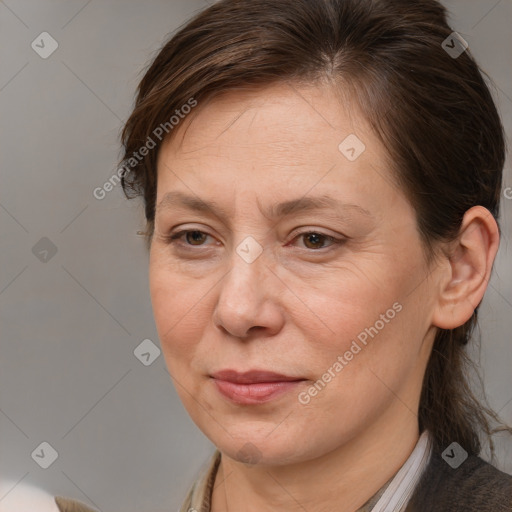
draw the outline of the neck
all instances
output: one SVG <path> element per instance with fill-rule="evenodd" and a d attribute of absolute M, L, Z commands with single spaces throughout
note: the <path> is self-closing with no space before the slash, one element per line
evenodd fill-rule
<path fill-rule="evenodd" d="M 248 466 L 222 454 L 212 496 L 211 512 L 253 512 L 263 510 L 270 512 L 286 510 L 292 512 L 336 510 L 340 512 L 353 512 L 363 506 L 400 468 L 412 452 L 419 438 L 418 420 L 399 402 L 386 416 L 334 450 L 317 458 L 286 466 Z"/>

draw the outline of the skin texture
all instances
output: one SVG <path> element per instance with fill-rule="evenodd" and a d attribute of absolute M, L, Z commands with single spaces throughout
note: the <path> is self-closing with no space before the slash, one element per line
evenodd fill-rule
<path fill-rule="evenodd" d="M 477 206 L 466 213 L 460 239 L 446 246 L 432 265 L 427 265 L 416 224 L 414 209 L 394 182 L 388 154 L 354 106 L 345 109 L 338 95 L 327 85 L 310 87 L 279 84 L 256 91 L 233 92 L 198 107 L 160 149 L 158 164 L 157 212 L 150 254 L 150 289 L 155 319 L 166 362 L 180 398 L 195 423 L 223 454 L 213 495 L 212 511 L 335 510 L 352 512 L 365 503 L 398 470 L 410 454 L 419 436 L 417 416 L 421 385 L 437 327 L 452 328 L 465 322 L 483 296 L 499 241 L 496 224 L 487 210 Z M 227 368 L 239 370 L 262 369 L 306 379 L 296 389 L 264 404 L 244 405 L 231 402 L 217 391 L 210 374 Z M 262 213 L 279 202 L 325 194 L 368 211 L 369 217 L 353 207 L 300 212 L 270 219 Z M 165 193 L 179 191 L 205 201 L 214 201 L 226 212 L 227 218 L 162 203 Z M 338 371 L 332 367 L 364 330 L 384 322 L 384 326 Z M 352 162 L 337 147 L 350 134 L 356 134 L 367 148 Z M 261 245 L 262 253 L 250 264 L 236 250 L 250 235 Z M 305 404 L 297 396 L 307 391 L 331 369 L 331 380 Z M 166 236 L 184 229 L 201 232 L 170 241 Z M 385 323 L 381 316 L 398 304 L 400 311 Z M 254 464 L 245 463 L 246 443 L 251 443 Z M 343 240 L 339 245 L 326 238 L 308 237 L 307 233 L 317 233 Z"/>

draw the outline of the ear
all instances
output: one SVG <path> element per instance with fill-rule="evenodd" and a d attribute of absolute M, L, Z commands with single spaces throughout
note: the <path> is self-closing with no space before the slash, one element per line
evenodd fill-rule
<path fill-rule="evenodd" d="M 443 329 L 453 329 L 462 325 L 471 318 L 472 314 L 483 298 L 491 273 L 494 261 L 499 245 L 499 230 L 493 215 L 485 208 L 481 206 L 474 206 L 465 213 L 457 239 L 450 244 L 449 253 L 444 256 L 446 264 L 440 282 L 439 294 L 432 321 L 433 325 Z"/>

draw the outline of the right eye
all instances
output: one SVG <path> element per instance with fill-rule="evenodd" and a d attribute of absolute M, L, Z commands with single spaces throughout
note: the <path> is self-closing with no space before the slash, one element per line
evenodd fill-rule
<path fill-rule="evenodd" d="M 175 233 L 171 233 L 165 237 L 167 243 L 171 244 L 178 240 L 180 245 L 186 246 L 203 246 L 206 238 L 211 236 L 206 233 L 202 231 L 198 230 L 182 230 Z M 185 242 L 182 241 L 185 240 Z"/>

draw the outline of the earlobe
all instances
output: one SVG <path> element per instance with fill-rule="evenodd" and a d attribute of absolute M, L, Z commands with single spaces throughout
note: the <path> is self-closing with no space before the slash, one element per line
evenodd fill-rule
<path fill-rule="evenodd" d="M 499 230 L 495 219 L 487 209 L 481 206 L 474 206 L 465 213 L 458 238 L 450 244 L 450 254 L 446 256 L 446 275 L 442 277 L 437 304 L 432 321 L 435 326 L 444 329 L 453 329 L 462 325 L 471 318 L 472 314 L 483 298 L 490 278 L 493 264 L 499 245 Z"/>

